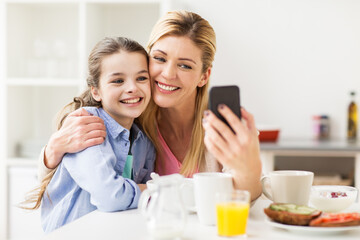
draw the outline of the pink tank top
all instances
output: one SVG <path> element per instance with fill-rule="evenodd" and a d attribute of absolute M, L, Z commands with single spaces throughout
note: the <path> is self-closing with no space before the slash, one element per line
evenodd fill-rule
<path fill-rule="evenodd" d="M 179 173 L 182 166 L 182 164 L 174 155 L 170 149 L 162 136 L 160 131 L 157 127 L 157 131 L 160 144 L 163 151 L 161 151 L 157 152 L 156 165 L 156 171 L 160 176 L 165 175 L 173 174 L 175 173 Z M 191 178 L 193 174 L 199 172 L 199 171 L 198 167 L 194 172 L 194 173 L 184 177 Z"/>
<path fill-rule="evenodd" d="M 158 128 L 157 127 L 157 131 L 160 145 L 161 145 L 162 151 L 157 152 L 156 165 L 156 172 L 160 175 L 167 175 L 175 173 L 179 173 L 182 165 L 182 163 L 177 160 L 177 159 L 171 151 L 161 134 Z"/>

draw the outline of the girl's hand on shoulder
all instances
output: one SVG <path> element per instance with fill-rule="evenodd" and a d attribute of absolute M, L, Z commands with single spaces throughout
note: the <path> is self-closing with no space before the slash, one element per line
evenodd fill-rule
<path fill-rule="evenodd" d="M 69 114 L 64 121 L 62 127 L 51 136 L 45 150 L 44 163 L 49 168 L 55 168 L 60 162 L 62 158 L 65 153 L 72 153 L 80 151 L 91 146 L 97 145 L 102 143 L 106 136 L 106 129 L 103 120 L 99 117 L 90 115 L 85 109 L 81 108 Z"/>
<path fill-rule="evenodd" d="M 218 109 L 219 113 L 222 114 L 234 131 L 234 132 L 223 122 L 219 119 L 209 110 L 205 111 L 203 122 L 203 126 L 205 130 L 204 142 L 208 150 L 226 169 L 230 169 L 234 177 L 235 184 L 237 188 L 243 188 L 251 191 L 253 195 L 259 195 L 260 180 L 262 168 L 260 157 L 260 149 L 259 145 L 258 132 L 255 126 L 254 117 L 249 113 L 245 109 L 241 108 L 242 121 L 225 105 L 220 105 Z"/>

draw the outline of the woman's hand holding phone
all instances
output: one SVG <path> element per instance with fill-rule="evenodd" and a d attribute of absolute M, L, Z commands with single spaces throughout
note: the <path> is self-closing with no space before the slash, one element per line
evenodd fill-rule
<path fill-rule="evenodd" d="M 251 191 L 252 199 L 256 199 L 261 193 L 261 185 L 260 180 L 262 167 L 260 157 L 260 152 L 258 136 L 253 116 L 241 107 L 242 121 L 225 105 L 219 105 L 218 110 L 233 130 L 233 131 L 222 121 L 218 118 L 209 110 L 206 111 L 204 117 L 203 126 L 205 130 L 205 135 L 204 142 L 209 152 L 226 168 L 230 170 L 234 178 L 234 187 L 237 189 L 243 189 Z"/>

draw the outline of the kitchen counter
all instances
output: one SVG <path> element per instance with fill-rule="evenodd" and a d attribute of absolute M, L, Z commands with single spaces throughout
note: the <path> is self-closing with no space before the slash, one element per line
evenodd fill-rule
<path fill-rule="evenodd" d="M 344 140 L 332 140 L 320 141 L 308 139 L 309 140 L 287 139 L 289 140 L 281 139 L 276 142 L 265 142 L 260 144 L 261 156 L 263 163 L 263 170 L 265 174 L 269 172 L 274 170 L 274 162 L 276 156 L 291 156 L 314 157 L 354 157 L 354 169 L 355 187 L 360 189 L 360 142 L 354 143 L 350 143 Z"/>
<path fill-rule="evenodd" d="M 282 150 L 297 151 L 325 151 L 336 152 L 340 151 L 349 152 L 360 152 L 360 142 L 350 143 L 344 140 L 323 140 L 323 141 L 308 139 L 281 139 L 276 142 L 262 142 L 260 145 L 262 150 L 269 150 L 274 151 L 279 150 L 284 151 Z"/>
<path fill-rule="evenodd" d="M 64 226 L 45 236 L 43 239 L 61 240 L 66 239 L 83 239 L 90 240 L 94 239 L 98 240 L 113 239 L 140 240 L 149 240 L 151 239 L 147 231 L 145 219 L 141 215 L 139 210 L 133 210 L 110 213 L 95 211 L 69 224 Z M 309 239 L 324 239 L 329 240 L 333 239 L 352 240 L 359 239 L 360 233 L 360 226 L 354 230 L 338 232 L 325 232 L 319 233 L 311 231 L 290 231 L 271 226 L 265 221 L 266 217 L 262 210 L 270 204 L 270 200 L 259 199 L 251 208 L 247 229 L 248 239 L 304 240 Z M 211 240 L 230 239 L 217 236 L 217 230 L 216 226 L 206 226 L 200 224 L 196 214 L 188 214 L 187 224 L 182 239 L 185 240 Z M 351 208 L 352 211 L 360 211 L 360 204 L 354 204 Z"/>

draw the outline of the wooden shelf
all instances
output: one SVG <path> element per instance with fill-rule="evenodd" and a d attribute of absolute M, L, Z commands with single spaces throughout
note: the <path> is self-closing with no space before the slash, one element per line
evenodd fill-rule
<path fill-rule="evenodd" d="M 38 159 L 32 158 L 9 158 L 8 160 L 7 158 L 6 165 L 8 167 L 37 167 L 38 163 Z"/>

